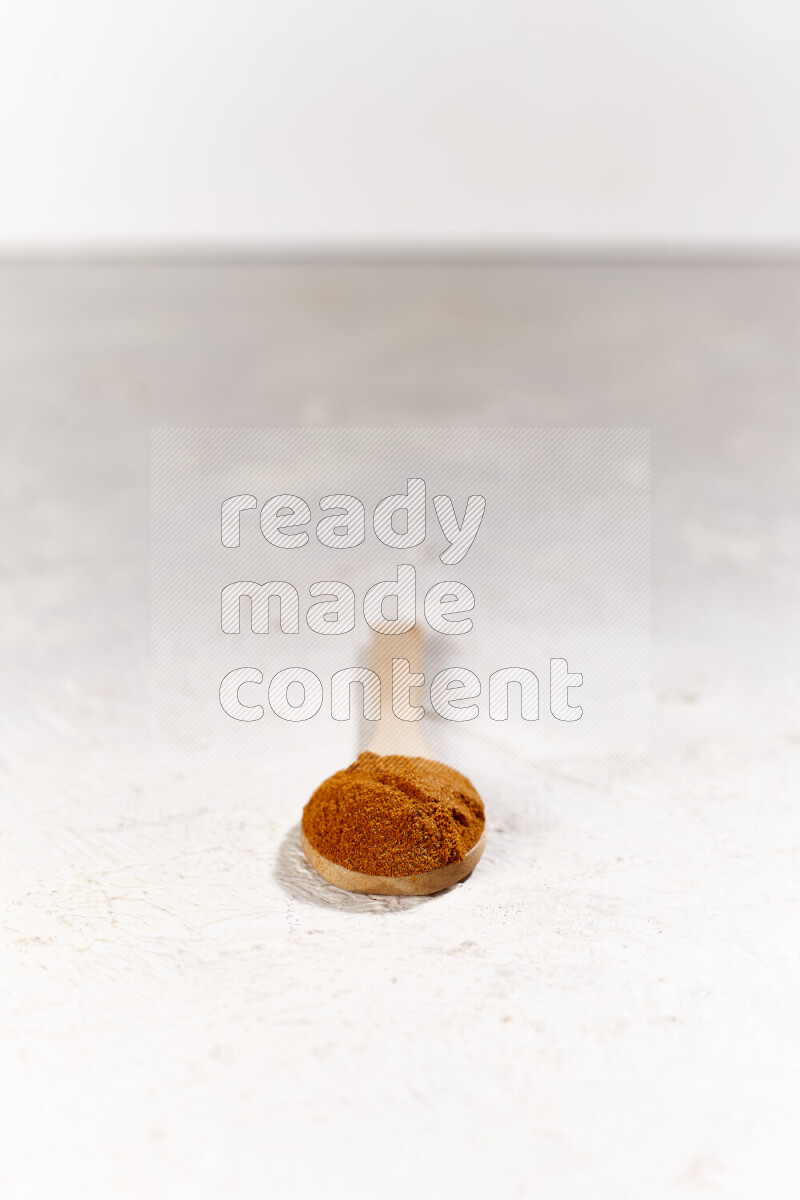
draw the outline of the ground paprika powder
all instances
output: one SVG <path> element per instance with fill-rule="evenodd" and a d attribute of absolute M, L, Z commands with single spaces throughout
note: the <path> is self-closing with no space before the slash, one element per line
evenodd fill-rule
<path fill-rule="evenodd" d="M 302 827 L 309 844 L 324 858 L 352 871 L 381 876 L 408 876 L 424 873 L 463 860 L 480 838 L 485 826 L 484 806 L 472 783 L 457 771 L 432 759 L 392 755 L 384 756 L 365 751 L 354 763 L 325 780 L 304 807 Z"/>

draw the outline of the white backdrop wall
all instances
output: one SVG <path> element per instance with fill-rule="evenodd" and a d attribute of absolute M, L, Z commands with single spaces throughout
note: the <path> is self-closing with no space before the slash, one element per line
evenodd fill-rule
<path fill-rule="evenodd" d="M 191 248 L 578 245 L 800 247 L 800 6 L 796 0 L 142 0 L 7 0 L 0 38 L 0 250 L 182 247 Z"/>

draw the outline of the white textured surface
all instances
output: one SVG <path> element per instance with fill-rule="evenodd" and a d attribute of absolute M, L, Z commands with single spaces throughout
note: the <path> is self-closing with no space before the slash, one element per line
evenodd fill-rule
<path fill-rule="evenodd" d="M 797 346 L 800 273 L 790 268 L 195 267 L 83 268 L 3 268 L 0 284 L 7 578 L 1 616 L 6 679 L 2 738 L 4 943 L 0 1184 L 13 1199 L 312 1196 L 524 1196 L 553 1198 L 786 1197 L 797 1195 L 798 1008 L 797 919 Z M 644 766 L 578 763 L 556 771 L 510 761 L 499 771 L 474 745 L 465 753 L 490 810 L 490 846 L 473 878 L 439 898 L 398 902 L 337 894 L 315 879 L 300 859 L 295 821 L 329 754 L 312 749 L 290 778 L 269 767 L 257 782 L 206 775 L 150 779 L 146 768 L 148 429 L 152 423 L 398 423 L 398 403 L 409 423 L 645 424 L 653 428 L 653 756 Z"/>

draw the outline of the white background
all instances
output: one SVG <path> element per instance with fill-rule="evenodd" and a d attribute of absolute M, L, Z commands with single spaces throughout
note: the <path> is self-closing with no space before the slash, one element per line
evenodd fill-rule
<path fill-rule="evenodd" d="M 8 559 L 0 602 L 4 703 L 0 705 L 0 1127 L 2 1200 L 695 1200 L 797 1200 L 800 973 L 797 938 L 800 520 L 797 509 L 799 270 L 785 266 L 402 264 L 17 265 L 0 267 L 1 486 L 10 495 L 0 554 Z M 152 425 L 394 425 L 648 426 L 653 432 L 651 758 L 538 763 L 476 735 L 477 729 L 443 722 L 442 756 L 472 778 L 487 804 L 487 851 L 470 880 L 431 900 L 368 898 L 332 889 L 304 864 L 297 834 L 302 805 L 324 777 L 356 756 L 355 722 L 307 742 L 291 760 L 264 735 L 256 770 L 152 771 L 149 758 L 149 438 Z M 319 483 L 342 470 L 332 454 Z"/>
<path fill-rule="evenodd" d="M 14 0 L 5 7 L 0 40 L 0 251 L 97 248 L 232 248 L 539 246 L 786 247 L 800 244 L 800 7 L 792 0 L 383 0 L 143 0 L 135 5 L 96 0 Z"/>

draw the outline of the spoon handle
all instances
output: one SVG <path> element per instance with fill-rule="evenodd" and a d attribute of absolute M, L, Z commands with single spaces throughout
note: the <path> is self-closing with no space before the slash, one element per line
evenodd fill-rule
<path fill-rule="evenodd" d="M 367 749 L 374 754 L 431 758 L 431 753 L 422 734 L 420 721 L 405 720 L 395 715 L 393 703 L 393 659 L 404 659 L 408 661 L 410 673 L 421 673 L 423 666 L 423 648 L 421 630 L 416 626 L 408 632 L 396 635 L 374 633 L 371 652 L 371 666 L 380 679 L 381 689 L 381 716 Z M 419 694 L 414 688 L 405 697 L 398 695 L 398 702 L 404 699 L 416 707 L 420 706 L 417 698 Z"/>

